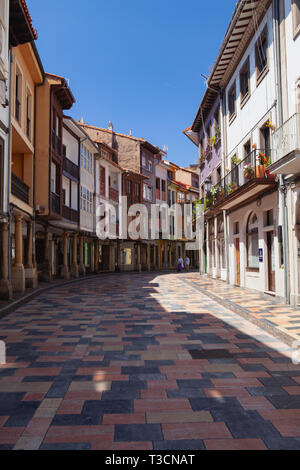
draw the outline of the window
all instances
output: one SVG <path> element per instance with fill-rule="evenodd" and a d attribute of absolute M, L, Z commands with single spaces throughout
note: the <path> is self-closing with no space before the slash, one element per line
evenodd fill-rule
<path fill-rule="evenodd" d="M 248 268 L 258 270 L 259 268 L 259 247 L 258 224 L 258 220 L 256 214 L 251 213 L 248 220 L 247 227 L 247 254 Z"/>
<path fill-rule="evenodd" d="M 221 166 L 219 166 L 216 170 L 216 183 L 219 183 L 221 180 Z"/>
<path fill-rule="evenodd" d="M 243 104 L 243 103 L 250 94 L 250 73 L 249 58 L 248 58 L 245 63 L 240 73 L 240 86 L 241 100 L 241 104 Z"/>
<path fill-rule="evenodd" d="M 234 83 L 234 84 L 231 88 L 228 93 L 228 103 L 229 119 L 232 120 L 236 115 L 236 83 Z"/>
<path fill-rule="evenodd" d="M 274 224 L 274 214 L 273 209 L 269 210 L 264 213 L 264 225 L 267 226 L 273 226 Z"/>
<path fill-rule="evenodd" d="M 81 164 L 81 168 L 83 168 L 89 172 L 90 173 L 94 172 L 93 171 L 93 156 L 91 152 L 83 145 L 81 147 L 81 160 L 80 158 Z"/>
<path fill-rule="evenodd" d="M 15 80 L 15 117 L 16 119 L 20 124 L 21 120 L 21 109 L 22 89 L 22 79 L 21 74 L 17 68 Z"/>
<path fill-rule="evenodd" d="M 28 89 L 27 93 L 26 102 L 26 134 L 29 139 L 30 141 L 31 139 L 31 127 L 32 117 L 31 119 L 32 113 L 32 98 L 31 94 Z"/>
<path fill-rule="evenodd" d="M 162 200 L 165 201 L 166 201 L 166 181 L 164 180 L 162 180 Z"/>
<path fill-rule="evenodd" d="M 247 142 L 244 146 L 244 155 L 245 159 L 249 154 L 250 156 L 251 150 L 251 143 L 252 142 L 248 141 Z"/>
<path fill-rule="evenodd" d="M 80 191 L 80 209 L 90 214 L 94 213 L 93 212 L 93 194 L 87 189 L 85 187 L 81 186 Z M 77 203 L 76 205 L 75 197 L 74 198 L 73 205 L 76 206 L 76 207 L 72 207 L 77 210 Z M 75 188 L 74 190 L 74 196 L 75 196 Z"/>
<path fill-rule="evenodd" d="M 192 187 L 197 188 L 199 188 L 199 180 L 197 176 L 192 176 Z"/>
<path fill-rule="evenodd" d="M 148 201 L 152 201 L 152 188 L 147 185 L 144 184 L 143 189 L 143 198 Z"/>
<path fill-rule="evenodd" d="M 265 150 L 267 154 L 267 152 L 270 152 L 271 145 L 271 141 L 270 128 L 265 125 L 261 128 L 261 149 Z M 270 156 L 266 154 L 267 158 Z"/>
<path fill-rule="evenodd" d="M 135 203 L 139 203 L 140 201 L 140 197 L 141 187 L 140 183 L 135 183 Z"/>
<path fill-rule="evenodd" d="M 293 20 L 294 34 L 294 38 L 296 38 L 300 32 L 300 0 L 293 0 Z"/>
<path fill-rule="evenodd" d="M 178 192 L 177 195 L 177 202 L 180 203 L 184 203 L 185 201 L 185 196 L 183 192 Z"/>
<path fill-rule="evenodd" d="M 161 198 L 160 195 L 161 197 L 160 188 L 160 178 L 156 178 L 156 199 L 160 199 Z"/>
<path fill-rule="evenodd" d="M 257 74 L 257 78 L 258 82 L 263 78 L 264 74 L 267 70 L 268 66 L 268 56 L 267 58 L 268 46 L 267 29 L 266 27 L 256 44 L 255 50 L 256 68 Z"/>
<path fill-rule="evenodd" d="M 148 171 L 151 172 L 152 172 L 153 166 L 152 162 L 149 160 L 148 163 Z"/>

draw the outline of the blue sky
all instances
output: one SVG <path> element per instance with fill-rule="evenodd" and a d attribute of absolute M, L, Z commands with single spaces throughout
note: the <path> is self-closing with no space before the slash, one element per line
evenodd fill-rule
<path fill-rule="evenodd" d="M 188 165 L 197 161 L 197 149 L 181 132 L 191 125 L 205 90 L 204 80 L 200 74 L 208 75 L 216 57 L 236 4 L 236 0 L 216 0 L 212 1 L 196 0 L 85 0 L 53 0 L 49 2 L 38 0 L 27 0 L 28 7 L 39 36 L 37 45 L 45 70 L 65 77 L 70 80 L 70 87 L 77 101 L 70 113 L 76 120 L 83 117 L 86 123 L 105 128 L 111 120 L 116 131 L 128 134 L 131 128 L 134 136 L 145 138 L 155 145 L 168 146 L 168 158 L 180 165 Z"/>

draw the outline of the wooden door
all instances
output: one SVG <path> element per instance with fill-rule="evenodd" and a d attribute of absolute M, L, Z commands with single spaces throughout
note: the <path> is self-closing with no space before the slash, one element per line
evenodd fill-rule
<path fill-rule="evenodd" d="M 268 232 L 267 235 L 267 240 L 268 260 L 268 290 L 271 292 L 275 292 L 275 269 L 274 248 L 274 232 Z"/>
<path fill-rule="evenodd" d="M 238 237 L 235 241 L 236 253 L 236 285 L 239 286 L 240 286 L 240 249 L 240 240 Z"/>

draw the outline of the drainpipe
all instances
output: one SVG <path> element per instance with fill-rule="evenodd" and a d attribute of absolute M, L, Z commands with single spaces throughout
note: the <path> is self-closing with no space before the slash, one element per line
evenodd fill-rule
<path fill-rule="evenodd" d="M 284 175 L 280 175 L 279 207 L 281 207 L 283 228 L 283 238 L 282 243 L 283 243 L 284 273 L 284 282 L 285 300 L 288 305 L 290 302 L 290 290 L 289 267 L 289 251 L 288 240 L 287 213 L 287 204 L 286 199 L 287 187 Z M 274 0 L 273 5 L 274 28 L 275 36 L 276 73 L 277 87 L 277 103 L 278 127 L 282 126 L 283 122 L 282 90 L 281 69 L 280 31 L 280 9 L 279 0 Z"/>
<path fill-rule="evenodd" d="M 9 68 L 9 122 L 8 130 L 9 128 L 8 141 L 8 147 L 7 170 L 7 200 L 8 222 L 8 279 L 11 283 L 11 219 L 10 196 L 10 192 L 11 170 L 11 127 L 12 105 L 12 68 L 13 60 L 12 49 L 10 46 L 9 53 L 9 59 L 10 63 Z"/>

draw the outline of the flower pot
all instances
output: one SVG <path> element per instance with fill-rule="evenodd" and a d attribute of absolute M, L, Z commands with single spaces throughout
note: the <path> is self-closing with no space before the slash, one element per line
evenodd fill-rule
<path fill-rule="evenodd" d="M 269 170 L 266 170 L 267 178 L 273 180 L 277 179 L 276 178 L 276 174 L 270 174 Z"/>
<path fill-rule="evenodd" d="M 256 168 L 256 178 L 265 178 L 265 166 L 263 165 L 257 165 Z"/>

